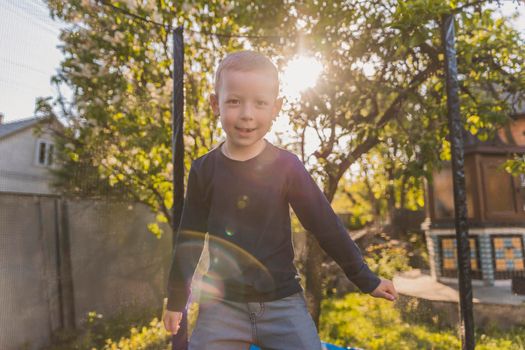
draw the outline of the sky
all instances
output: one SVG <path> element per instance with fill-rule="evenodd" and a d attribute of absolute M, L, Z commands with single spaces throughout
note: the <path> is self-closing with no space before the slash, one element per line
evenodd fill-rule
<path fill-rule="evenodd" d="M 45 4 L 38 0 L 0 0 L 0 113 L 4 113 L 4 122 L 33 117 L 36 98 L 40 96 L 54 96 L 55 92 L 50 82 L 50 77 L 54 75 L 62 57 L 62 53 L 56 46 L 60 43 L 58 38 L 60 25 L 52 20 Z"/>
<path fill-rule="evenodd" d="M 35 101 L 37 97 L 56 96 L 56 91 L 52 86 L 50 80 L 58 67 L 62 58 L 62 54 L 58 47 L 60 43 L 58 36 L 59 30 L 63 25 L 51 19 L 45 3 L 40 0 L 0 0 L 0 113 L 4 113 L 4 122 L 8 122 L 32 117 L 34 113 Z M 517 7 L 521 17 L 513 22 L 513 26 L 517 28 L 525 35 L 525 3 L 517 6 L 515 2 L 505 1 L 501 10 L 504 15 L 510 15 Z"/>

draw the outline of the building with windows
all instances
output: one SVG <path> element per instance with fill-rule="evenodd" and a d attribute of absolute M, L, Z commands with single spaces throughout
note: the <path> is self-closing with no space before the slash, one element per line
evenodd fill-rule
<path fill-rule="evenodd" d="M 50 183 L 52 177 L 48 169 L 56 167 L 53 131 L 64 127 L 55 117 L 36 117 L 4 123 L 0 114 L 0 192 L 46 194 L 53 193 Z"/>
<path fill-rule="evenodd" d="M 525 231 L 525 173 L 514 177 L 504 170 L 502 166 L 505 161 L 512 158 L 514 154 L 525 154 L 525 114 L 519 114 L 505 127 L 499 130 L 495 137 L 483 142 L 468 132 L 464 131 L 465 161 L 464 165 L 467 200 L 467 212 L 469 228 L 472 278 L 474 284 L 488 285 L 509 284 L 513 276 L 525 276 L 525 253 L 524 249 Z M 454 219 L 454 207 L 452 173 L 451 166 L 445 166 L 442 170 L 434 174 L 432 183 L 428 185 L 427 219 L 423 225 L 426 235 L 430 258 L 431 272 L 433 277 L 442 282 L 457 281 L 457 258 Z"/>

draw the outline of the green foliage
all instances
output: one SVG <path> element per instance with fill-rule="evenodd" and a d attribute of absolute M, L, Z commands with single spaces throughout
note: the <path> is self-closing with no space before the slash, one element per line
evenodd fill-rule
<path fill-rule="evenodd" d="M 418 232 L 410 232 L 407 234 L 408 242 L 406 243 L 410 250 L 408 254 L 409 260 L 409 265 L 414 268 L 418 268 L 428 270 L 430 269 L 430 262 L 429 251 L 427 247 L 426 240 L 425 236 Z"/>
<path fill-rule="evenodd" d="M 80 330 L 72 331 L 60 331 L 54 335 L 53 344 L 43 350 L 98 350 L 171 350 L 171 335 L 166 331 L 162 319 L 152 315 L 159 315 L 161 311 L 148 309 L 140 310 L 130 309 L 120 312 L 115 316 L 108 319 L 104 318 L 102 314 L 92 311 L 87 313 L 85 322 Z M 188 333 L 190 337 L 195 326 L 198 310 L 198 303 L 191 303 L 188 312 Z"/>
<path fill-rule="evenodd" d="M 66 22 L 67 26 L 61 32 L 61 48 L 64 58 L 53 80 L 58 87 L 66 85 L 72 90 L 71 100 L 61 96 L 54 101 L 46 101 L 38 106 L 41 113 L 56 113 L 69 127 L 57 137 L 58 162 L 64 166 L 56 172 L 55 187 L 69 195 L 80 196 L 108 196 L 145 203 L 156 213 L 161 213 L 156 222 L 149 225 L 149 230 L 157 236 L 163 233 L 158 223 L 172 220 L 170 210 L 173 204 L 173 171 L 171 143 L 172 131 L 171 121 L 172 99 L 172 32 L 161 25 L 183 25 L 185 29 L 185 57 L 191 57 L 184 62 L 185 78 L 184 124 L 185 166 L 187 171 L 191 160 L 208 151 L 220 135 L 207 100 L 212 89 L 210 74 L 223 54 L 242 45 L 239 40 L 225 40 L 213 37 L 205 39 L 194 31 L 238 31 L 239 27 L 229 19 L 227 2 L 212 4 L 206 1 L 188 3 L 157 1 L 110 1 L 112 7 L 96 1 L 69 1 L 48 0 L 47 4 L 53 17 Z M 159 22 L 161 26 L 135 19 L 123 12 L 129 12 Z"/>
<path fill-rule="evenodd" d="M 432 325 L 408 323 L 403 320 L 400 312 L 392 303 L 385 300 L 372 298 L 367 295 L 351 293 L 340 299 L 332 299 L 324 300 L 319 332 L 322 340 L 341 346 L 352 346 L 370 350 L 382 349 L 401 350 L 424 349 L 441 350 L 458 349 L 462 346 L 455 330 L 433 327 Z M 477 333 L 477 349 L 520 350 L 524 349 L 525 338 L 523 329 L 516 329 L 510 332 L 494 331 Z"/>
<path fill-rule="evenodd" d="M 153 309 L 146 309 L 134 308 L 122 311 L 110 318 L 106 318 L 101 314 L 94 311 L 88 312 L 84 321 L 78 330 L 62 330 L 54 334 L 52 344 L 43 350 L 69 350 L 73 349 L 80 350 L 107 349 L 141 349 L 154 350 L 167 349 L 165 340 L 166 334 L 164 327 L 155 315 L 159 315 L 161 310 Z"/>
<path fill-rule="evenodd" d="M 400 310 L 393 304 L 385 300 L 372 298 L 367 295 L 352 293 L 341 299 L 328 299 L 324 301 L 319 333 L 322 340 L 338 345 L 361 347 L 368 350 L 381 349 L 403 350 L 422 349 L 460 349 L 460 342 L 454 329 L 438 328 L 430 324 L 407 322 L 403 320 Z M 141 312 L 124 312 L 110 319 L 106 319 L 96 312 L 88 312 L 84 329 L 76 332 L 62 332 L 56 335 L 54 344 L 44 350 L 94 350 L 98 349 L 103 350 L 168 350 L 172 347 L 169 342 L 170 336 L 165 330 L 162 321 L 151 315 L 158 314 L 158 310 Z M 519 328 L 504 332 L 495 328 L 477 332 L 477 349 L 486 350 L 525 350 L 525 341 L 524 330 Z M 194 302 L 190 307 L 188 319 L 190 336 L 194 326 L 198 311 L 198 305 Z"/>
<path fill-rule="evenodd" d="M 315 158 L 313 173 L 320 176 L 328 199 L 332 199 L 345 172 L 364 155 L 374 150 L 383 156 L 373 160 L 382 173 L 392 172 L 392 177 L 386 181 L 402 181 L 393 194 L 398 202 L 403 197 L 408 208 L 421 207 L 421 180 L 428 177 L 449 157 L 444 139 L 448 133 L 443 52 L 440 28 L 442 15 L 456 12 L 457 48 L 461 107 L 465 128 L 473 132 L 481 139 L 486 139 L 499 127 L 508 121 L 509 101 L 522 101 L 525 88 L 523 74 L 524 39 L 504 19 L 498 18 L 488 5 L 497 3 L 489 0 L 479 2 L 435 0 L 399 1 L 388 0 L 378 2 L 348 1 L 292 3 L 281 4 L 278 11 L 274 2 L 261 3 L 258 7 L 259 12 L 253 17 L 238 17 L 241 23 L 257 33 L 286 33 L 284 50 L 282 40 L 265 42 L 284 63 L 292 56 L 300 53 L 314 56 L 323 64 L 323 71 L 316 86 L 304 92 L 301 100 L 291 103 L 286 112 L 290 115 L 296 139 L 292 146 L 299 152 L 306 134 L 306 146 L 311 138 L 318 146 L 309 157 Z M 249 13 L 250 9 L 239 8 L 238 12 Z M 410 195 L 401 195 L 406 190 Z"/>
<path fill-rule="evenodd" d="M 503 165 L 504 169 L 509 173 L 513 175 L 525 174 L 525 155 L 515 155 L 513 159 L 510 159 L 506 161 Z"/>
<path fill-rule="evenodd" d="M 388 279 L 392 279 L 396 273 L 409 270 L 409 255 L 407 250 L 402 246 L 401 246 L 399 241 L 389 240 L 384 243 L 371 245 L 367 247 L 365 260 L 372 271 L 380 276 Z"/>
<path fill-rule="evenodd" d="M 404 163 L 403 158 L 394 156 L 395 150 L 391 151 L 386 147 L 379 145 L 357 160 L 350 170 L 349 174 L 342 179 L 333 202 L 334 208 L 343 213 L 352 213 L 353 217 L 349 220 L 352 227 L 359 228 L 370 222 L 386 222 L 390 213 L 394 208 L 408 209 L 415 211 L 424 209 L 424 171 L 408 161 Z"/>
<path fill-rule="evenodd" d="M 172 192 L 171 135 L 171 33 L 164 28 L 132 18 L 117 9 L 130 12 L 166 25 L 185 25 L 185 57 L 192 57 L 185 62 L 185 125 L 186 169 L 190 160 L 208 151 L 220 134 L 207 100 L 211 91 L 214 67 L 225 52 L 249 45 L 272 55 L 281 68 L 293 56 L 300 53 L 316 56 L 322 63 L 324 69 L 316 87 L 305 92 L 301 101 L 291 102 L 286 109 L 298 142 L 291 142 L 291 147 L 300 147 L 303 130 L 316 131 L 321 145 L 312 155 L 317 161 L 312 172 L 322 176 L 325 194 L 331 202 L 345 171 L 366 153 L 376 153 L 368 160 L 378 165 L 371 173 L 380 188 L 369 193 L 370 208 L 360 208 L 363 217 L 353 219 L 356 225 L 363 224 L 385 207 L 385 203 L 374 203 L 371 195 L 388 199 L 387 211 L 394 207 L 421 208 L 423 199 L 421 179 L 427 177 L 449 157 L 444 139 L 447 132 L 443 63 L 439 23 L 442 14 L 457 11 L 457 45 L 462 113 L 466 128 L 484 140 L 507 120 L 508 102 L 523 99 L 524 83 L 523 78 L 524 39 L 502 19 L 496 19 L 486 5 L 495 1 L 487 0 L 473 5 L 466 1 L 426 0 L 365 2 L 361 1 L 325 2 L 240 1 L 233 6 L 229 1 L 166 2 L 162 1 L 111 1 L 115 9 L 96 2 L 47 0 L 51 15 L 70 24 L 61 34 L 64 59 L 54 81 L 59 85 L 68 85 L 74 93 L 70 102 L 62 97 L 53 102 L 56 109 L 49 108 L 49 102 L 40 106 L 44 113 L 59 112 L 70 128 L 62 135 L 58 147 L 64 170 L 58 172 L 57 186 L 68 193 L 78 195 L 111 193 L 143 202 L 171 221 Z M 262 37 L 236 38 L 206 34 L 248 32 Z M 163 234 L 157 224 L 149 227 L 156 234 Z"/>
<path fill-rule="evenodd" d="M 106 350 L 162 350 L 160 349 L 168 350 L 171 348 L 165 339 L 169 336 L 165 330 L 163 323 L 156 318 L 154 318 L 148 325 L 138 329 L 134 327 L 130 328 L 130 336 L 127 338 L 122 337 L 118 342 L 110 339 L 107 340 L 105 346 L 101 349 Z"/>

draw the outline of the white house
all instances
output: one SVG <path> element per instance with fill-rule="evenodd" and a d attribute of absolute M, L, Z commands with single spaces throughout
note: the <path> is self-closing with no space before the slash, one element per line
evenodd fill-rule
<path fill-rule="evenodd" d="M 3 117 L 0 113 L 0 192 L 47 194 L 53 193 L 50 183 L 51 177 L 49 169 L 57 166 L 54 160 L 55 151 L 52 130 L 62 129 L 63 125 L 54 117 L 35 117 L 7 123 L 2 122 Z"/>

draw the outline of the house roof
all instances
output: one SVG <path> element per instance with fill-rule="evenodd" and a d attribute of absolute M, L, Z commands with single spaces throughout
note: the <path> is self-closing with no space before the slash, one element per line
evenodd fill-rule
<path fill-rule="evenodd" d="M 54 119 L 49 117 L 32 117 L 12 122 L 4 123 L 0 124 L 0 139 L 1 139 L 15 133 L 23 130 L 27 128 L 35 125 L 44 120 L 49 120 Z"/>

